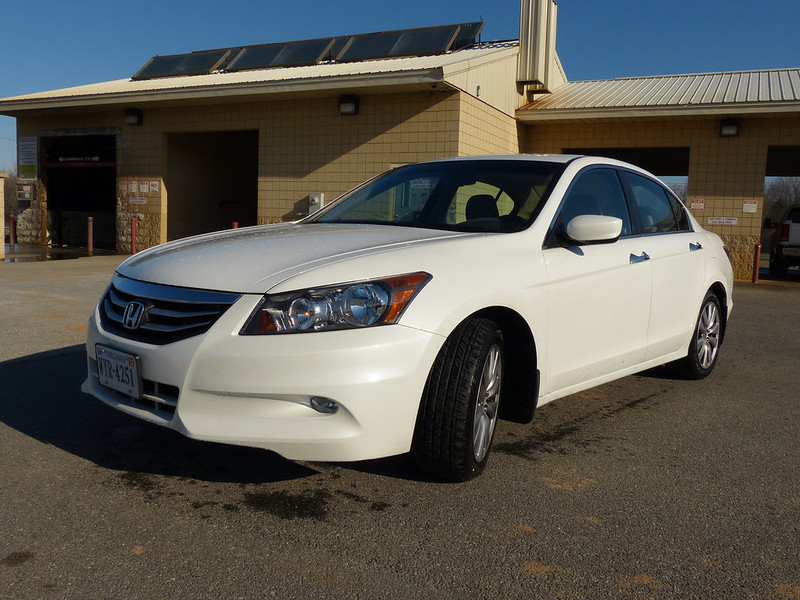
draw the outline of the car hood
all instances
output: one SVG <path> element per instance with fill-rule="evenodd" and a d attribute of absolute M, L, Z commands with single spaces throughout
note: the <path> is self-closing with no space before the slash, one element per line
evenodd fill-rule
<path fill-rule="evenodd" d="M 120 275 L 137 280 L 176 286 L 243 293 L 263 293 L 286 279 L 328 264 L 395 248 L 428 243 L 445 238 L 462 237 L 469 234 L 408 227 L 314 223 L 261 226 L 213 233 L 184 239 L 151 248 L 126 260 L 116 269 Z"/>

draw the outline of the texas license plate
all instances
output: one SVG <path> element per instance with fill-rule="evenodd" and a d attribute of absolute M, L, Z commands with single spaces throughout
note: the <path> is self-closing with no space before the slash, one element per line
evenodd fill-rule
<path fill-rule="evenodd" d="M 138 360 L 137 356 L 100 345 L 96 345 L 96 357 L 99 383 L 133 398 L 140 399 L 140 378 Z"/>

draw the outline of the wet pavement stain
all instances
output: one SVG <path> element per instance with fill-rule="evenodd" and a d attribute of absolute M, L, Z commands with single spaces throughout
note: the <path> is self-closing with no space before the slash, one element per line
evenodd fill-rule
<path fill-rule="evenodd" d="M 163 495 L 160 484 L 155 480 L 154 476 L 138 472 L 125 472 L 117 475 L 118 480 L 128 487 L 139 491 L 144 492 L 146 502 L 150 502 Z"/>
<path fill-rule="evenodd" d="M 269 513 L 279 518 L 287 520 L 302 519 L 311 519 L 319 521 L 327 520 L 328 513 L 328 504 L 332 497 L 331 493 L 324 490 L 316 490 L 293 494 L 285 491 L 258 493 L 245 493 L 245 505 L 253 510 Z"/>
<path fill-rule="evenodd" d="M 17 567 L 31 560 L 35 557 L 35 553 L 26 551 L 22 551 L 18 552 L 13 552 L 7 555 L 2 559 L 0 559 L 0 564 L 7 567 Z"/>
<path fill-rule="evenodd" d="M 493 451 L 528 459 L 535 458 L 536 454 L 542 452 L 550 454 L 564 454 L 572 447 L 591 448 L 604 439 L 602 437 L 575 439 L 585 425 L 599 419 L 614 419 L 617 414 L 643 405 L 646 410 L 652 406 L 647 404 L 667 390 L 646 395 L 612 407 L 607 406 L 599 407 L 597 411 L 574 419 L 554 428 L 550 431 L 537 433 L 522 439 L 510 441 L 498 442 L 493 447 Z"/>

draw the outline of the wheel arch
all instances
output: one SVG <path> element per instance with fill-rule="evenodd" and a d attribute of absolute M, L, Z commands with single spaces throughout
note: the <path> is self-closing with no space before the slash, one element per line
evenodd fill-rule
<path fill-rule="evenodd" d="M 506 366 L 503 381 L 503 392 L 500 407 L 500 417 L 507 420 L 523 423 L 531 422 L 538 401 L 539 387 L 539 377 L 536 342 L 530 327 L 524 318 L 517 312 L 507 307 L 494 306 L 485 308 L 471 315 L 467 319 L 477 317 L 492 320 L 498 325 L 503 335 Z"/>
<path fill-rule="evenodd" d="M 725 335 L 727 327 L 728 309 L 728 294 L 724 285 L 720 282 L 716 282 L 712 285 L 711 285 L 708 291 L 714 293 L 718 299 L 721 305 L 721 321 L 722 329 L 720 337 L 720 345 L 724 342 Z"/>

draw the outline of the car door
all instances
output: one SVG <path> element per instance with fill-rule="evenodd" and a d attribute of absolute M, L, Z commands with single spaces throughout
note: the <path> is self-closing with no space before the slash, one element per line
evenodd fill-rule
<path fill-rule="evenodd" d="M 623 170 L 622 176 L 632 201 L 633 219 L 638 219 L 641 232 L 641 241 L 648 255 L 652 273 L 652 305 L 648 335 L 648 347 L 645 360 L 650 360 L 676 352 L 687 343 L 694 328 L 704 293 L 706 251 L 703 247 L 702 237 L 692 230 L 683 206 L 671 192 L 658 182 L 641 174 Z"/>
<path fill-rule="evenodd" d="M 616 170 L 609 168 L 592 168 L 579 173 L 566 195 L 554 220 L 543 251 L 547 273 L 548 337 L 545 376 L 542 385 L 542 395 L 578 387 L 641 362 L 646 350 L 651 294 L 651 268 L 643 253 L 641 239 L 632 236 L 633 230 L 622 186 Z M 619 217 L 624 221 L 621 238 L 611 243 L 581 245 L 565 242 L 564 231 L 570 219 L 583 214 L 596 214 Z"/>

